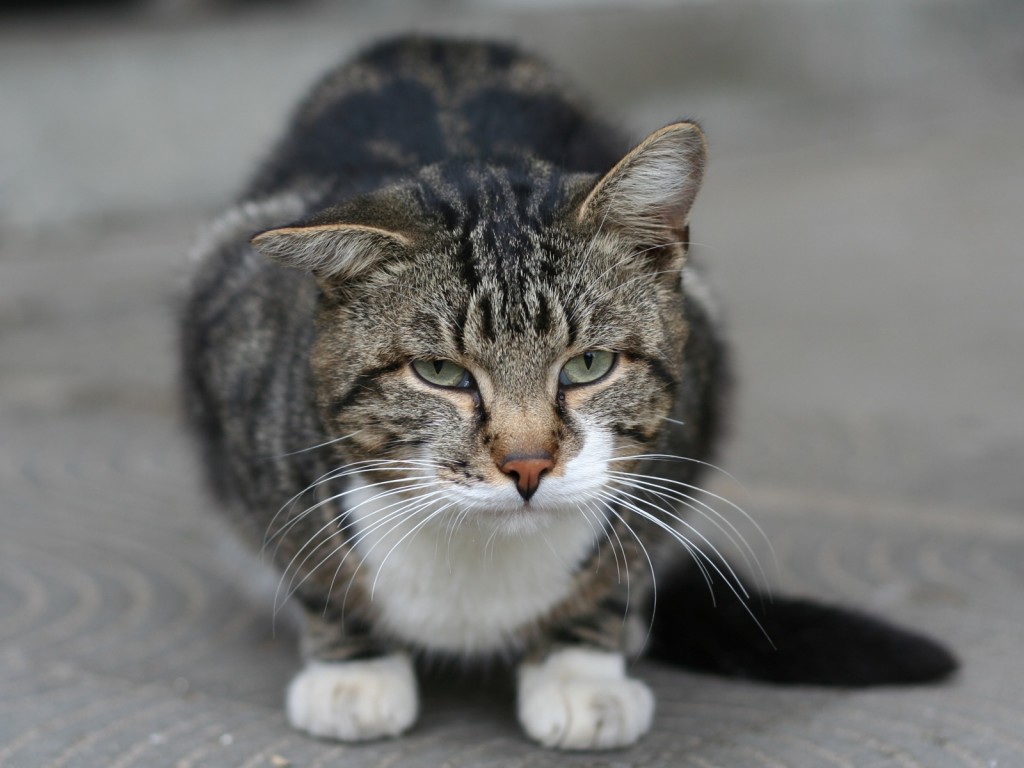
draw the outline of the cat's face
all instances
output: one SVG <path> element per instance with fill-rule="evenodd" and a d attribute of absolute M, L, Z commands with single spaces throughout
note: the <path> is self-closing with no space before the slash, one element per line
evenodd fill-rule
<path fill-rule="evenodd" d="M 450 508 L 513 530 L 599 503 L 609 469 L 628 471 L 635 456 L 652 450 L 671 408 L 686 334 L 679 276 L 685 254 L 685 218 L 695 187 L 671 217 L 651 203 L 641 212 L 617 169 L 601 180 L 562 177 L 538 164 L 524 172 L 463 167 L 457 184 L 450 169 L 431 168 L 414 182 L 363 203 L 361 224 L 321 223 L 286 230 L 307 237 L 304 254 L 338 248 L 337 235 L 358 238 L 342 266 L 319 274 L 324 291 L 313 363 L 320 408 L 345 460 L 366 468 L 362 482 L 391 482 L 394 490 L 430 495 L 428 510 Z M 658 172 L 640 164 L 647 184 L 659 184 Z M 328 242 L 307 239 L 313 230 Z M 351 220 L 351 211 L 332 214 Z"/>

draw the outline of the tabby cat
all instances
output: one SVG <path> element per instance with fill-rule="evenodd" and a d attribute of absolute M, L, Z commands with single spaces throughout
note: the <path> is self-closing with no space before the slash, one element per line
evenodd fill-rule
<path fill-rule="evenodd" d="M 632 148 L 588 113 L 544 63 L 503 44 L 402 37 L 376 46 L 326 76 L 310 93 L 238 204 L 218 221 L 198 248 L 200 260 L 183 317 L 182 349 L 186 403 L 212 485 L 254 544 L 264 547 L 281 574 L 279 600 L 292 599 L 304 607 L 303 666 L 286 693 L 287 714 L 294 727 L 319 736 L 356 741 L 400 734 L 415 722 L 418 706 L 414 658 L 501 659 L 517 667 L 518 717 L 527 735 L 544 745 L 572 749 L 610 748 L 632 743 L 650 728 L 655 705 L 649 686 L 627 674 L 625 660 L 647 644 L 659 656 L 725 673 L 794 682 L 856 685 L 941 678 L 954 667 L 953 657 L 929 641 L 850 612 L 777 599 L 766 613 L 677 507 L 703 514 L 726 534 L 735 530 L 695 489 L 719 431 L 727 384 L 723 347 L 706 292 L 687 261 L 689 216 L 705 167 L 705 136 L 692 121 L 666 125 Z M 652 577 L 667 559 L 691 564 L 652 594 Z M 733 603 L 712 609 L 703 577 L 734 591 Z"/>

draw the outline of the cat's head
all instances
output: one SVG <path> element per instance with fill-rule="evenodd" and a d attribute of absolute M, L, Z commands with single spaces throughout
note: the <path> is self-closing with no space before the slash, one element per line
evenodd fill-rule
<path fill-rule="evenodd" d="M 568 175 L 541 161 L 513 161 L 497 166 L 457 161 L 425 168 L 420 175 L 292 225 L 256 235 L 254 245 L 271 259 L 314 273 L 323 291 L 312 363 L 321 413 L 330 433 L 348 438 L 336 444 L 346 462 L 363 462 L 364 482 L 399 477 L 394 488 L 433 496 L 431 510 L 447 505 L 518 525 L 590 503 L 603 490 L 609 468 L 628 470 L 631 456 L 652 451 L 673 404 L 686 334 L 680 273 L 686 256 L 689 212 L 701 180 L 705 154 L 704 135 L 693 123 L 677 123 L 651 134 L 603 177 Z"/>

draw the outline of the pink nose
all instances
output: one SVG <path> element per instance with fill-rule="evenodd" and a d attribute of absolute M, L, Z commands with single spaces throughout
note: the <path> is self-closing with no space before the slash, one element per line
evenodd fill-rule
<path fill-rule="evenodd" d="M 554 467 L 553 458 L 548 452 L 538 454 L 526 455 L 514 455 L 507 457 L 499 467 L 501 471 L 513 479 L 516 483 L 518 491 L 524 500 L 528 500 L 536 492 L 542 476 Z"/>

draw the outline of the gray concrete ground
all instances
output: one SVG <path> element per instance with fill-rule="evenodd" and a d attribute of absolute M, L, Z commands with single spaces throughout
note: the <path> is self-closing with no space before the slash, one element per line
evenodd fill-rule
<path fill-rule="evenodd" d="M 479 5 L 303 4 L 292 11 L 197 18 L 195 9 L 159 23 L 149 18 L 0 19 L 0 765 L 9 766 L 767 766 L 1024 766 L 1024 557 L 1024 403 L 1024 261 L 1020 241 L 1024 194 L 1024 18 L 1014 2 L 718 3 L 514 8 L 496 1 Z M 267 606 L 240 571 L 198 483 L 191 448 L 179 430 L 174 397 L 173 306 L 193 231 L 230 196 L 311 77 L 380 32 L 410 28 L 519 38 L 559 62 L 610 116 L 640 134 L 682 114 L 702 118 L 713 144 L 709 178 L 694 215 L 694 236 L 729 318 L 743 379 L 731 450 L 723 463 L 745 486 L 721 477 L 715 487 L 749 508 L 775 546 L 775 586 L 875 610 L 943 638 L 961 654 L 964 669 L 951 684 L 929 688 L 848 692 L 777 688 L 699 677 L 643 662 L 637 671 L 658 690 L 655 731 L 636 748 L 603 755 L 558 755 L 534 748 L 517 733 L 507 688 L 481 680 L 432 682 L 421 723 L 406 739 L 356 747 L 320 742 L 289 731 L 280 708 L 281 690 L 295 667 L 294 636 L 286 627 L 273 634 Z M 745 528 L 766 564 L 769 549 Z"/>

